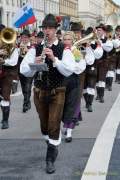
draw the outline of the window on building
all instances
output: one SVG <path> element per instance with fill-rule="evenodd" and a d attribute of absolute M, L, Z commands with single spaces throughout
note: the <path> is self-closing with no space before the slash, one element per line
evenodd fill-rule
<path fill-rule="evenodd" d="M 20 1 L 20 7 L 24 6 L 23 5 L 23 1 L 21 0 Z"/>
<path fill-rule="evenodd" d="M 8 5 L 9 4 L 9 0 L 6 0 L 6 4 Z"/>
<path fill-rule="evenodd" d="M 17 0 L 17 7 L 20 7 L 20 0 Z"/>
<path fill-rule="evenodd" d="M 2 22 L 2 13 L 0 9 L 0 25 Z"/>
<path fill-rule="evenodd" d="M 7 25 L 9 28 L 9 12 L 7 12 Z"/>
<path fill-rule="evenodd" d="M 14 0 L 12 0 L 12 6 L 14 6 Z"/>

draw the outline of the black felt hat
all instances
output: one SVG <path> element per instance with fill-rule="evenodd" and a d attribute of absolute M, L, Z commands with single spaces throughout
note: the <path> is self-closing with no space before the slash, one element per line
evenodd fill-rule
<path fill-rule="evenodd" d="M 30 33 L 29 30 L 26 29 L 25 28 L 21 34 L 22 35 L 24 35 L 30 37 Z"/>
<path fill-rule="evenodd" d="M 41 26 L 38 26 L 41 28 L 44 27 L 42 28 L 47 27 L 53 27 L 57 28 L 59 25 L 57 21 L 57 20 L 53 14 L 50 14 L 46 15 L 46 16 L 43 21 Z"/>
<path fill-rule="evenodd" d="M 120 30 L 120 25 L 118 25 L 117 27 L 116 25 L 115 31 L 116 31 Z"/>
<path fill-rule="evenodd" d="M 106 31 L 106 26 L 105 25 L 101 23 L 102 24 L 99 24 L 96 28 L 96 29 L 100 28 L 104 30 L 102 31 Z"/>
<path fill-rule="evenodd" d="M 113 30 L 113 29 L 112 25 L 106 25 L 106 31 L 108 32 L 112 32 Z"/>
<path fill-rule="evenodd" d="M 39 31 L 37 35 L 38 38 L 44 38 L 44 33 L 41 31 Z"/>
<path fill-rule="evenodd" d="M 56 34 L 62 35 L 62 33 L 60 29 L 58 30 L 57 30 Z"/>
<path fill-rule="evenodd" d="M 92 28 L 91 26 L 87 28 L 85 32 L 86 36 L 87 35 L 93 32 L 93 26 Z"/>
<path fill-rule="evenodd" d="M 71 22 L 70 25 L 70 30 L 73 31 L 81 31 L 83 27 L 82 26 L 80 23 L 75 22 Z"/>

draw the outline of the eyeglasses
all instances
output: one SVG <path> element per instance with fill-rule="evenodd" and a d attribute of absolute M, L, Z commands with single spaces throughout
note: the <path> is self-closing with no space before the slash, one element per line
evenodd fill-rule
<path fill-rule="evenodd" d="M 63 39 L 64 41 L 67 40 L 73 40 L 71 39 Z"/>

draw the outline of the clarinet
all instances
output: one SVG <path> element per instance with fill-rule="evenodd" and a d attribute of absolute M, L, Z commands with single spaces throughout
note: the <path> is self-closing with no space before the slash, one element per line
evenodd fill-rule
<path fill-rule="evenodd" d="M 44 52 L 44 49 L 48 47 L 48 37 L 46 36 L 44 40 L 43 50 L 41 54 L 41 59 L 44 64 L 45 62 L 45 60 L 46 56 Z"/>
<path fill-rule="evenodd" d="M 45 63 L 46 54 L 44 53 L 44 49 L 48 47 L 48 37 L 46 36 L 44 40 L 43 51 L 42 49 L 41 58 L 42 62 Z M 42 71 L 40 71 L 39 73 L 38 71 L 38 76 L 37 80 L 43 81 L 42 80 Z"/>

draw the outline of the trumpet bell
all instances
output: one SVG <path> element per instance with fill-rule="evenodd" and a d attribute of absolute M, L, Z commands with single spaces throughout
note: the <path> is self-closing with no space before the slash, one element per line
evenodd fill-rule
<path fill-rule="evenodd" d="M 4 43 L 8 44 L 12 44 L 15 43 L 17 36 L 16 30 L 15 32 L 12 28 L 4 28 L 1 32 L 1 39 Z"/>

